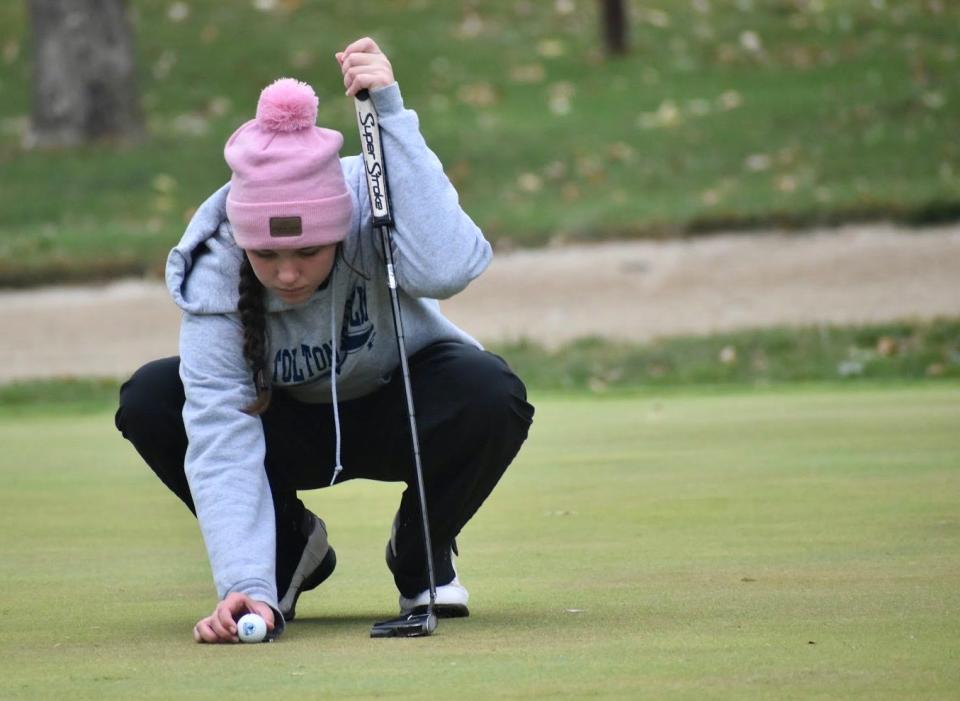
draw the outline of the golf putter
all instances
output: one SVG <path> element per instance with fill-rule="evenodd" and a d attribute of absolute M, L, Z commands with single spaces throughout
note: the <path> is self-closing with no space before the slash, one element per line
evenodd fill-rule
<path fill-rule="evenodd" d="M 382 149 L 378 116 L 368 91 L 361 89 L 354 98 L 361 143 L 361 148 L 374 226 L 378 231 L 385 258 L 387 278 L 406 399 L 425 548 L 430 599 L 426 612 L 409 614 L 375 623 L 371 630 L 371 638 L 416 637 L 431 635 L 437 629 L 437 617 L 434 611 L 436 592 L 433 558 L 417 429 L 398 293 L 394 269 L 394 262 L 390 229 L 393 223 L 388 197 L 385 163 Z"/>

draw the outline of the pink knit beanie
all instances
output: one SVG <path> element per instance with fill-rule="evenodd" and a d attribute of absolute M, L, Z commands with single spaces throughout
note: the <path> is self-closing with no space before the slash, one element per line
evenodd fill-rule
<path fill-rule="evenodd" d="M 243 249 L 291 249 L 335 243 L 345 239 L 352 215 L 352 202 L 348 193 L 339 158 L 343 137 L 338 131 L 316 127 L 318 98 L 307 83 L 283 77 L 265 88 L 260 95 L 255 118 L 238 128 L 225 145 L 225 159 L 233 172 L 226 208 L 236 243 Z"/>

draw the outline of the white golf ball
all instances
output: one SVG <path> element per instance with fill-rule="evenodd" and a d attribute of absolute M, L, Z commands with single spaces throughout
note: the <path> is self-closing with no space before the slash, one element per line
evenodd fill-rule
<path fill-rule="evenodd" d="M 265 639 L 267 632 L 267 627 L 263 618 L 257 614 L 253 613 L 247 613 L 240 618 L 237 622 L 237 630 L 238 636 L 243 643 L 257 643 L 261 642 Z"/>

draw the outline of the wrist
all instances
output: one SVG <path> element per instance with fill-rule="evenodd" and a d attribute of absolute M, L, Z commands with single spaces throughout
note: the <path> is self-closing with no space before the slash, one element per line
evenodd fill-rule
<path fill-rule="evenodd" d="M 387 85 L 370 89 L 369 91 L 375 107 L 379 115 L 384 115 L 402 111 L 403 109 L 403 101 L 398 82 L 395 81 Z"/>

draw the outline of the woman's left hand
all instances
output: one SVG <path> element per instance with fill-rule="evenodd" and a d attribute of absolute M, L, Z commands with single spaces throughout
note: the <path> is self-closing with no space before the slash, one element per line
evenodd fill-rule
<path fill-rule="evenodd" d="M 364 37 L 350 44 L 343 50 L 335 54 L 343 75 L 343 80 L 347 96 L 355 96 L 360 90 L 384 87 L 395 82 L 391 63 L 372 38 Z"/>
<path fill-rule="evenodd" d="M 217 605 L 211 615 L 200 619 L 194 627 L 193 634 L 195 641 L 199 643 L 239 643 L 237 628 L 236 621 L 243 613 L 256 613 L 263 618 L 267 626 L 267 631 L 272 632 L 275 628 L 275 619 L 273 610 L 268 604 L 253 599 L 241 593 L 234 592 L 229 594 L 221 601 Z"/>

